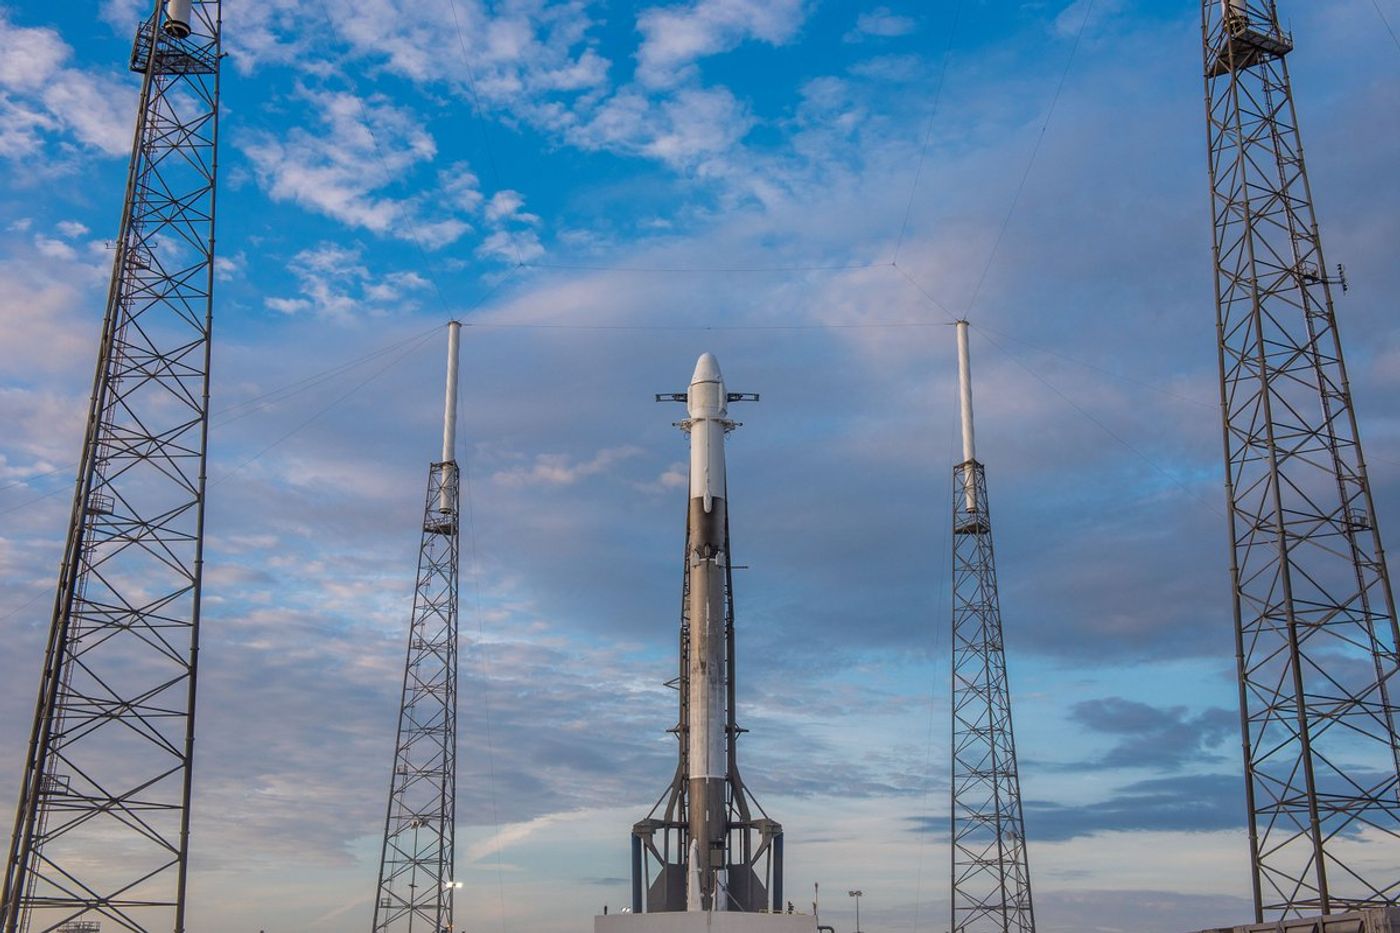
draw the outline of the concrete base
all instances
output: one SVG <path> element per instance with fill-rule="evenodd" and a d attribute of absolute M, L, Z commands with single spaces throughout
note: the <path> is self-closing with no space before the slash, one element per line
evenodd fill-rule
<path fill-rule="evenodd" d="M 1371 908 L 1358 911 L 1314 917 L 1300 918 L 1200 931 L 1200 933 L 1400 933 L 1400 908 Z"/>
<path fill-rule="evenodd" d="M 814 916 L 803 914 L 778 914 L 693 911 L 695 912 L 621 913 L 595 917 L 594 933 L 818 933 Z"/>

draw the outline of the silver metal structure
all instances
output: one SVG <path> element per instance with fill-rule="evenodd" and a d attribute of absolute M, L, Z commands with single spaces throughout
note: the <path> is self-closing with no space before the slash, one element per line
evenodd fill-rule
<path fill-rule="evenodd" d="M 954 468 L 952 585 L 951 925 L 953 933 L 1033 933 L 1035 928 L 992 537 L 984 467 L 975 457 L 967 321 L 957 322 L 964 461 Z"/>
<path fill-rule="evenodd" d="M 1332 301 L 1331 286 L 1312 203 L 1287 63 L 1294 39 L 1281 28 L 1273 0 L 1203 0 L 1202 18 L 1218 337 L 1235 626 L 1254 902 L 1258 921 L 1400 903 L 1400 748 L 1396 740 L 1397 633 L 1395 608 L 1359 437 Z"/>
<path fill-rule="evenodd" d="M 455 816 L 457 720 L 459 528 L 459 471 L 455 455 L 459 322 L 449 324 L 448 368 L 442 460 L 429 467 L 418 568 L 403 679 L 402 695 L 372 927 L 376 933 L 442 933 L 453 929 Z"/>
<path fill-rule="evenodd" d="M 0 905 L 3 933 L 103 925 L 103 929 L 184 931 L 204 516 L 218 127 L 221 8 L 219 0 L 173 0 L 139 27 L 130 67 L 143 76 L 133 147 L 79 470 Z"/>

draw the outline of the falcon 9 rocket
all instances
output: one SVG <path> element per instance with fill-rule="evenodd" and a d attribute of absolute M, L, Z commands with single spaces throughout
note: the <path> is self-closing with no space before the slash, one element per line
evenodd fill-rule
<path fill-rule="evenodd" d="M 699 358 L 687 392 L 657 395 L 657 401 L 681 401 L 687 405 L 687 418 L 677 424 L 690 436 L 690 475 L 678 677 L 672 682 L 679 692 L 679 721 L 672 730 L 678 737 L 678 766 L 671 785 L 647 819 L 635 824 L 633 832 L 633 912 L 762 910 L 782 908 L 782 828 L 762 811 L 745 788 L 736 762 L 736 740 L 741 731 L 735 719 L 735 652 L 725 449 L 726 435 L 739 425 L 728 417 L 729 402 L 758 401 L 758 395 L 728 392 L 715 357 L 707 352 Z"/>

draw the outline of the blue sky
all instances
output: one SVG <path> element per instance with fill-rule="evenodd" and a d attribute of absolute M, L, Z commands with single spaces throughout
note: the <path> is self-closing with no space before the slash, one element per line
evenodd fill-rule
<path fill-rule="evenodd" d="M 948 521 L 956 443 L 951 317 L 971 317 L 981 457 L 989 473 L 1038 918 L 1044 930 L 1194 930 L 1249 914 L 1225 559 L 1197 15 L 1192 3 L 942 1 L 935 4 L 721 0 L 653 4 L 228 2 L 209 529 L 191 926 L 209 931 L 338 929 L 368 923 L 426 465 L 438 447 L 444 321 L 463 318 L 463 430 L 475 532 L 465 561 L 459 869 L 470 928 L 565 932 L 627 896 L 627 834 L 670 775 L 670 671 L 682 542 L 684 440 L 651 394 L 681 389 L 699 352 L 715 351 L 734 390 L 762 392 L 730 446 L 738 600 L 745 777 L 788 834 L 788 891 L 864 889 L 863 913 L 888 930 L 941 930 L 946 916 Z M 0 4 L 0 626 L 0 777 L 17 781 L 109 264 L 137 85 L 124 66 L 141 3 L 107 0 L 97 5 Z M 1282 7 L 1298 42 L 1291 63 L 1326 247 L 1353 283 L 1338 307 L 1383 528 L 1397 527 L 1400 262 L 1400 50 L 1378 14 L 1400 25 L 1396 0 L 1292 1 Z M 822 914 L 848 929 L 848 903 L 831 897 Z"/>

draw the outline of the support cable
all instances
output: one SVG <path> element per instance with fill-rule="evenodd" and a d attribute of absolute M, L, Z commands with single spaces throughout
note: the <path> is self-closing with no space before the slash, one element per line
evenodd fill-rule
<path fill-rule="evenodd" d="M 391 199 L 410 242 L 415 246 L 423 263 L 423 271 L 443 311 L 451 318 L 455 314 L 448 305 L 443 292 L 431 270 L 429 257 L 416 225 L 412 223 L 402 201 Z M 393 179 L 382 145 L 363 100 L 356 88 L 352 86 L 349 93 L 356 103 L 381 169 L 387 182 Z M 467 310 L 477 307 L 504 283 L 504 278 L 495 284 Z M 322 0 L 322 9 L 328 22 L 333 22 L 328 0 Z M 519 267 L 518 259 L 507 278 Z"/>
<path fill-rule="evenodd" d="M 907 202 L 901 226 L 890 264 L 896 265 L 908 230 L 914 200 L 917 192 L 945 85 L 952 52 L 954 39 L 959 25 L 965 0 L 958 0 L 953 13 L 935 92 Z"/>
<path fill-rule="evenodd" d="M 932 760 L 935 747 L 934 734 L 940 678 L 930 677 L 926 751 L 921 792 L 920 814 L 927 813 L 932 771 Z M 943 608 L 949 604 L 948 588 L 950 581 L 952 563 L 950 553 L 952 523 L 942 522 L 943 532 L 938 553 L 941 567 L 936 590 L 936 605 Z M 919 932 L 922 908 L 923 875 L 926 852 L 931 832 L 927 828 L 920 835 L 916 865 L 916 895 L 913 922 L 914 933 Z M 935 622 L 933 626 L 933 642 L 931 660 L 936 664 L 943 656 L 944 648 L 943 644 L 944 626 Z M 947 448 L 956 449 L 958 430 L 957 420 L 949 414 Z M 947 484 L 942 502 L 952 501 L 955 481 L 952 471 L 947 471 L 945 479 Z M 944 409 L 949 413 L 956 411 L 958 388 L 953 381 L 952 404 Z"/>
<path fill-rule="evenodd" d="M 264 411 L 276 404 L 315 388 L 413 342 L 420 342 L 438 331 L 442 325 L 435 324 L 428 330 L 384 346 L 360 357 L 345 362 L 215 411 L 210 416 L 211 426 L 222 426 Z M 19 486 L 24 486 L 35 480 L 63 474 L 71 475 L 79 464 L 72 463 L 1 486 L 0 492 Z M 64 491 L 66 486 L 25 500 L 0 512 L 0 516 L 19 511 Z"/>
<path fill-rule="evenodd" d="M 498 194 L 502 190 L 500 172 L 490 141 L 484 114 L 477 88 L 461 24 L 456 0 L 449 0 L 450 9 L 467 80 L 468 89 L 471 96 L 473 112 L 478 130 L 492 175 L 493 186 Z M 514 239 L 507 238 L 514 255 L 516 268 L 524 264 L 518 245 Z"/>
<path fill-rule="evenodd" d="M 301 432 L 324 415 L 347 400 L 361 389 L 381 376 L 408 358 L 416 351 L 420 349 L 441 329 L 439 325 L 419 338 L 403 352 L 359 381 L 290 429 L 233 467 L 210 480 L 211 485 L 225 482 L 278 446 Z"/>
<path fill-rule="evenodd" d="M 1008 334 L 1000 332 L 979 324 L 972 327 L 990 338 L 994 336 L 1003 341 L 1013 342 L 1033 351 L 1053 356 L 1072 364 L 1123 383 L 1143 388 L 1182 402 L 1214 411 L 1218 410 L 1218 401 L 1208 401 L 1194 398 L 1173 392 L 1160 385 L 1117 373 L 1054 348 L 1036 344 Z"/>
<path fill-rule="evenodd" d="M 1170 471 L 1112 429 L 1036 370 L 1007 351 L 1003 345 L 982 328 L 973 328 L 981 333 L 983 337 L 1004 354 L 1004 356 L 1059 397 L 1074 410 L 1135 456 L 1194 500 L 1223 519 L 1226 515 L 1220 508 L 1201 496 L 1180 480 Z"/>
<path fill-rule="evenodd" d="M 1014 194 L 967 307 L 970 312 L 975 306 L 1021 198 L 1056 110 L 1083 37 L 1086 27 L 1093 12 L 1095 0 L 1088 0 L 1083 18 L 1076 32 L 1071 49 L 1051 100 L 1050 105 Z"/>
<path fill-rule="evenodd" d="M 1371 0 L 1372 5 L 1395 46 L 1400 52 L 1400 40 L 1390 22 L 1383 11 L 1378 0 Z"/>
<path fill-rule="evenodd" d="M 463 499 L 465 503 L 471 563 L 471 578 L 477 627 L 477 650 L 483 672 L 481 695 L 487 750 L 488 788 L 494 834 L 498 839 L 501 833 L 498 804 L 496 762 L 493 719 L 490 691 L 492 668 L 484 630 L 484 615 L 481 591 L 481 573 L 478 531 L 476 522 L 471 465 L 471 445 L 465 443 L 460 456 Z M 494 848 L 501 933 L 506 930 L 506 915 L 504 891 L 504 870 L 502 858 L 503 843 Z"/>
<path fill-rule="evenodd" d="M 763 274 L 820 271 L 841 271 L 864 270 L 890 267 L 894 263 L 887 261 L 879 262 L 819 264 L 752 266 L 633 266 L 609 264 L 562 263 L 531 262 L 520 263 L 520 268 L 539 270 L 558 270 L 669 274 L 711 273 L 736 274 Z"/>

